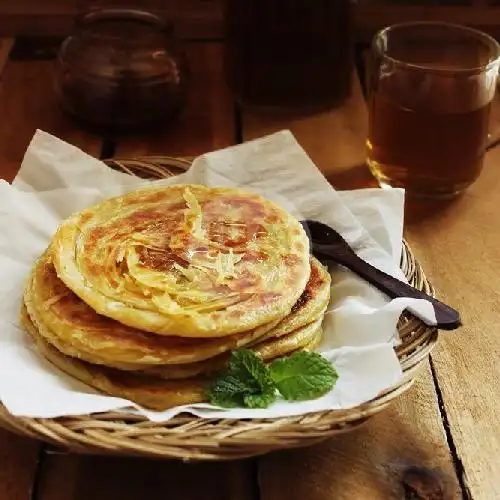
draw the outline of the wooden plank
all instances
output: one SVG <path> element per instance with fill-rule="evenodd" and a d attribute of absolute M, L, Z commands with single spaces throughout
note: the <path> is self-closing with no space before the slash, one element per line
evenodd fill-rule
<path fill-rule="evenodd" d="M 0 34 L 4 36 L 66 34 L 70 32 L 77 10 L 77 0 L 45 0 L 41 2 L 30 0 L 2 0 L 0 8 Z"/>
<path fill-rule="evenodd" d="M 403 22 L 419 21 L 427 19 L 427 7 L 420 5 L 403 5 L 391 4 L 389 7 L 383 0 L 375 3 L 370 0 L 360 0 L 360 4 L 356 10 L 356 40 L 363 42 L 369 42 L 376 31 L 386 26 Z"/>
<path fill-rule="evenodd" d="M 130 6 L 134 8 L 143 8 L 147 10 L 155 10 L 176 24 L 177 32 L 180 36 L 190 38 L 216 38 L 221 36 L 221 28 L 222 16 L 220 0 L 175 0 L 167 3 L 163 0 L 148 0 L 144 2 L 135 2 L 88 0 L 52 0 L 41 2 L 34 0 L 28 0 L 10 1 L 2 0 L 0 7 L 0 35 L 6 36 L 63 35 L 70 33 L 76 15 L 84 9 L 91 7 L 108 6 Z"/>
<path fill-rule="evenodd" d="M 437 378 L 443 396 L 444 406 L 459 459 L 464 469 L 463 478 L 474 499 L 500 499 L 500 461 L 498 457 L 500 446 L 500 427 L 498 422 L 500 375 L 497 356 L 500 352 L 500 338 L 497 334 L 500 297 L 500 221 L 498 217 L 498 195 L 500 188 L 500 148 L 488 152 L 483 172 L 478 181 L 460 198 L 452 202 L 430 204 L 414 218 L 407 231 L 410 242 L 444 300 L 461 310 L 464 326 L 458 333 L 442 335 L 441 347 L 433 357 Z M 497 101 L 494 116 L 499 117 L 500 106 Z"/>
<path fill-rule="evenodd" d="M 429 20 L 451 22 L 473 26 L 482 26 L 487 29 L 490 26 L 497 26 L 500 22 L 500 9 L 498 6 L 490 7 L 485 7 L 479 6 L 475 7 L 459 6 L 448 7 L 442 6 L 434 6 L 428 9 Z"/>
<path fill-rule="evenodd" d="M 31 491 L 34 481 L 37 469 L 37 463 L 40 447 L 39 443 L 33 440 L 15 435 L 0 428 L 0 500 L 31 500 Z"/>
<path fill-rule="evenodd" d="M 162 130 L 135 135 L 119 142 L 116 152 L 116 156 L 138 156 L 148 154 L 161 154 L 177 156 L 187 155 L 192 156 L 228 146 L 234 143 L 235 133 L 233 105 L 228 91 L 224 83 L 222 75 L 222 61 L 221 44 L 214 42 L 192 43 L 186 45 L 186 50 L 192 74 L 190 90 L 187 107 L 183 116 L 178 122 Z"/>
<path fill-rule="evenodd" d="M 251 462 L 247 461 L 219 463 L 185 464 L 175 461 L 153 461 L 149 460 L 101 457 L 84 457 L 56 455 L 51 455 L 46 458 L 43 475 L 37 498 L 41 500 L 107 500 L 111 499 L 130 500 L 163 500 L 167 499 L 178 500 L 253 500 L 252 493 L 254 488 Z"/>
<path fill-rule="evenodd" d="M 44 0 L 43 6 L 36 0 L 3 0 L 0 8 L 0 12 L 5 13 L 18 13 L 20 14 L 34 12 L 39 12 L 54 13 L 71 10 L 76 10 L 78 3 L 83 4 L 80 0 Z"/>
<path fill-rule="evenodd" d="M 499 15 L 498 0 L 482 0 L 471 5 L 429 5 L 432 1 L 420 2 L 392 2 L 388 5 L 385 1 L 360 1 L 357 7 L 356 23 L 357 37 L 359 41 L 368 41 L 376 30 L 388 25 L 403 22 L 430 19 L 441 20 L 470 25 L 484 30 L 496 36 L 500 34 L 498 27 Z M 110 0 L 52 0 L 41 2 L 37 0 L 3 0 L 0 6 L 0 36 L 66 35 L 70 32 L 78 10 L 87 5 L 113 5 Z M 178 32 L 181 36 L 191 38 L 218 38 L 222 36 L 222 15 L 221 0 L 171 0 L 168 4 L 163 0 L 147 0 L 143 5 L 161 12 L 176 23 Z M 114 3 L 123 5 L 128 3 L 119 1 Z"/>
<path fill-rule="evenodd" d="M 435 498 L 458 498 L 460 490 L 444 432 L 431 374 L 428 369 L 409 393 L 404 396 L 387 412 L 374 418 L 361 430 L 309 449 L 275 454 L 260 460 L 261 500 L 285 500 L 298 499 L 319 500 L 365 498 L 370 500 L 400 498 L 413 487 L 421 490 L 416 498 L 430 498 L 422 494 L 423 488 L 439 487 L 444 494 Z M 342 108 L 317 116 L 292 120 L 273 120 L 246 110 L 243 121 L 243 133 L 245 140 L 283 128 L 288 127 L 318 166 L 336 187 L 361 187 L 374 183 L 364 164 L 364 145 L 367 123 L 367 111 L 357 82 L 355 80 L 351 97 Z M 409 478 L 414 470 L 422 485 L 416 487 Z"/>
<path fill-rule="evenodd" d="M 87 133 L 79 128 L 58 108 L 53 82 L 54 61 L 9 61 L 3 71 L 0 92 L 0 114 L 3 124 L 0 128 L 0 177 L 11 180 L 17 171 L 26 149 L 36 129 L 40 128 L 61 138 L 83 149 L 90 154 L 98 157 L 101 147 L 101 140 L 98 136 Z"/>
<path fill-rule="evenodd" d="M 351 433 L 345 434 L 309 448 L 275 453 L 261 459 L 259 469 L 259 483 L 261 487 L 261 500 L 342 500 L 365 499 L 369 500 L 424 499 L 454 500 L 462 497 L 442 426 L 431 374 L 428 368 L 409 391 L 385 412 L 374 417 L 361 428 Z"/>
<path fill-rule="evenodd" d="M 245 140 L 254 138 L 284 129 L 289 129 L 322 172 L 330 179 L 335 178 L 336 185 L 341 186 L 358 178 L 365 182 L 372 181 L 365 166 L 365 139 L 367 131 L 367 117 L 366 108 L 358 79 L 354 78 L 351 96 L 342 107 L 310 116 L 303 117 L 290 115 L 278 117 L 268 112 L 249 107 L 245 108 L 243 112 L 243 131 Z"/>

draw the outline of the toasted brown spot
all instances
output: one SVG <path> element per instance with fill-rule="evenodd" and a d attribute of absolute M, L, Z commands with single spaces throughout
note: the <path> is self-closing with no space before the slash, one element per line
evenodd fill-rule
<path fill-rule="evenodd" d="M 277 292 L 265 292 L 267 293 L 262 293 L 258 295 L 259 299 L 259 303 L 263 305 L 269 304 L 275 302 L 280 299 L 282 298 L 282 294 L 281 294 Z"/>
<path fill-rule="evenodd" d="M 173 269 L 175 263 L 183 267 L 188 267 L 190 263 L 180 256 L 167 249 L 163 251 L 150 249 L 151 248 L 140 247 L 138 251 L 140 264 L 149 269 L 164 271 L 169 271 Z"/>
<path fill-rule="evenodd" d="M 153 203 L 160 201 L 164 199 L 165 199 L 165 192 L 161 191 L 159 191 L 157 192 L 152 194 L 146 197 L 145 196 L 144 202 Z"/>
<path fill-rule="evenodd" d="M 108 232 L 108 231 L 105 227 L 99 226 L 94 228 L 89 232 L 88 239 L 89 244 L 95 243 L 95 241 L 100 239 L 104 237 Z"/>
<path fill-rule="evenodd" d="M 115 289 L 119 287 L 120 283 L 110 276 L 108 278 L 109 285 L 113 288 L 115 288 Z"/>
<path fill-rule="evenodd" d="M 120 225 L 127 223 L 131 223 L 143 221 L 157 220 L 159 215 L 157 209 L 153 209 L 149 209 L 139 210 L 133 212 L 128 216 L 118 221 Z"/>
<path fill-rule="evenodd" d="M 84 225 L 89 221 L 92 219 L 93 215 L 91 212 L 85 212 L 80 215 L 80 222 L 83 226 Z"/>
<path fill-rule="evenodd" d="M 318 288 L 322 285 L 325 281 L 319 272 L 318 268 L 314 265 L 312 265 L 309 279 L 303 292 L 296 303 L 294 305 L 291 312 L 294 313 L 301 309 L 313 298 L 314 290 Z"/>
<path fill-rule="evenodd" d="M 302 262 L 301 258 L 294 254 L 288 254 L 283 257 L 283 261 L 285 265 L 291 267 L 296 266 Z"/>
<path fill-rule="evenodd" d="M 231 197 L 226 198 L 230 205 L 244 208 L 247 207 L 249 212 L 257 216 L 264 216 L 265 210 L 260 199 L 254 199 L 243 197 L 233 197 L 229 196 Z"/>
<path fill-rule="evenodd" d="M 242 278 L 232 282 L 230 289 L 237 292 L 240 291 L 244 291 L 254 285 L 257 280 L 248 278 Z"/>
<path fill-rule="evenodd" d="M 291 311 L 292 314 L 297 312 L 305 306 L 312 298 L 312 294 L 310 289 L 306 288 L 292 308 Z"/>
<path fill-rule="evenodd" d="M 250 251 L 247 251 L 243 256 L 241 260 L 242 262 L 253 263 L 261 261 L 265 261 L 267 259 L 267 255 L 265 252 L 261 251 L 254 252 Z"/>
<path fill-rule="evenodd" d="M 184 210 L 187 209 L 187 204 L 184 200 L 183 202 L 174 203 L 170 205 L 168 205 L 168 212 L 172 213 L 173 212 L 179 212 Z M 199 204 L 202 205 L 202 203 Z"/>
<path fill-rule="evenodd" d="M 88 260 L 85 264 L 87 274 L 91 277 L 95 277 L 104 274 L 105 268 L 103 265 L 97 263 L 90 260 Z"/>
<path fill-rule="evenodd" d="M 281 219 L 277 214 L 273 213 L 267 217 L 267 222 L 271 224 L 276 224 L 280 222 L 281 220 Z"/>
<path fill-rule="evenodd" d="M 81 301 L 75 296 L 70 295 L 61 302 L 60 312 L 70 320 L 70 322 L 78 326 L 82 326 L 87 329 L 90 328 L 95 328 L 114 327 L 114 321 L 106 317 L 98 316 L 91 308 Z"/>

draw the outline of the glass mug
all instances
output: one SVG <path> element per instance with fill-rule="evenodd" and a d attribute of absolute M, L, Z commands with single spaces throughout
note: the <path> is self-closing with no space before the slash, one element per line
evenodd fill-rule
<path fill-rule="evenodd" d="M 395 25 L 379 31 L 374 38 L 372 47 L 373 63 L 371 77 L 369 103 L 369 131 L 367 143 L 367 160 L 370 169 L 381 185 L 405 188 L 409 196 L 436 198 L 452 197 L 463 191 L 476 180 L 480 173 L 487 144 L 490 108 L 495 92 L 500 59 L 500 46 L 494 39 L 483 33 L 469 28 L 445 23 L 419 22 Z"/>

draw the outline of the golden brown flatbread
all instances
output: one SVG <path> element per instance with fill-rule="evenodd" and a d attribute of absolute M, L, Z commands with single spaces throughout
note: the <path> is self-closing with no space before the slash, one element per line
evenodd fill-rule
<path fill-rule="evenodd" d="M 126 370 L 141 370 L 155 365 L 195 363 L 215 357 L 229 350 L 267 339 L 286 335 L 315 320 L 322 315 L 329 299 L 330 277 L 323 266 L 314 258 L 311 262 L 311 274 L 306 288 L 289 316 L 280 322 L 276 321 L 262 326 L 251 331 L 214 339 L 198 339 L 160 336 L 129 327 L 97 313 L 72 292 L 66 286 L 57 276 L 49 254 L 46 252 L 35 264 L 25 292 L 25 302 L 32 320 L 36 323 L 41 335 L 65 354 L 93 363 L 101 364 Z"/>
<path fill-rule="evenodd" d="M 207 379 L 201 378 L 168 381 L 152 377 L 139 377 L 127 372 L 101 366 L 93 365 L 77 359 L 64 355 L 40 336 L 35 326 L 30 320 L 24 308 L 21 317 L 22 324 L 34 341 L 39 352 L 44 357 L 60 370 L 80 381 L 108 395 L 119 397 L 132 401 L 146 408 L 162 411 L 180 405 L 204 402 Z"/>
<path fill-rule="evenodd" d="M 284 336 L 268 339 L 263 342 L 250 347 L 261 359 L 267 362 L 279 357 L 286 355 L 304 348 L 310 348 L 316 341 L 321 340 L 322 332 L 322 323 L 323 317 L 321 316 L 310 324 L 302 327 Z M 195 363 L 180 365 L 169 365 L 157 366 L 145 369 L 143 373 L 160 377 L 166 379 L 182 379 L 195 376 L 209 374 L 226 368 L 229 360 L 229 353 L 225 353 L 214 358 Z"/>
<path fill-rule="evenodd" d="M 206 402 L 205 391 L 210 379 L 208 377 L 200 376 L 178 380 L 167 380 L 149 375 L 126 372 L 111 368 L 91 364 L 63 354 L 40 335 L 36 326 L 31 320 L 24 305 L 21 311 L 21 323 L 34 342 L 39 353 L 56 367 L 67 374 L 84 383 L 108 395 L 123 398 L 149 409 L 161 411 L 177 406 L 197 403 Z M 318 329 L 307 344 L 298 350 L 313 350 L 321 338 L 321 329 Z"/>
<path fill-rule="evenodd" d="M 102 202 L 67 219 L 60 226 L 51 245 L 52 256 L 59 278 L 77 295 L 99 313 L 133 327 L 163 335 L 189 337 L 220 337 L 250 330 L 285 317 L 302 294 L 310 274 L 308 239 L 302 227 L 294 217 L 273 203 L 258 196 L 235 188 L 212 188 L 194 185 L 174 185 L 143 189 Z"/>
<path fill-rule="evenodd" d="M 25 290 L 24 299 L 29 313 L 45 340 L 57 346 L 65 354 L 82 359 L 88 362 L 112 366 L 138 370 L 151 365 L 174 363 L 179 364 L 190 363 L 210 358 L 232 349 L 244 346 L 263 335 L 278 324 L 279 320 L 259 327 L 253 330 L 219 338 L 205 339 L 160 336 L 129 327 L 107 317 L 98 314 L 77 296 L 57 277 L 50 255 L 47 251 L 35 264 Z"/>

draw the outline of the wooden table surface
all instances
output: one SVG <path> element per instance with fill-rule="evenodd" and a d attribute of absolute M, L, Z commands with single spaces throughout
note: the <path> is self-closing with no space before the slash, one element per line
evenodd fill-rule
<path fill-rule="evenodd" d="M 462 499 L 500 500 L 500 425 L 497 412 L 500 408 L 500 321 L 500 217 L 500 147 L 488 153 L 484 170 L 478 182 L 462 197 L 452 202 L 407 207 L 406 236 L 442 298 L 461 310 L 465 327 L 456 333 L 443 333 L 424 371 L 410 391 L 360 429 L 309 448 L 275 453 L 261 458 L 228 463 L 184 464 L 179 462 L 81 456 L 56 453 L 37 442 L 0 430 L 0 500 L 308 500 Z M 236 109 L 222 80 L 220 42 L 190 42 L 187 47 L 194 78 L 187 114 L 175 129 L 124 138 L 101 137 L 84 132 L 58 110 L 52 86 L 53 50 L 42 44 L 0 39 L 0 177 L 12 181 L 36 127 L 50 132 L 96 156 L 129 156 L 149 154 L 195 155 L 288 127 L 337 189 L 374 185 L 364 165 L 364 142 L 367 121 L 365 104 L 357 79 L 350 100 L 340 109 L 304 119 L 278 119 Z M 492 123 L 500 128 L 500 106 L 495 106 Z"/>

